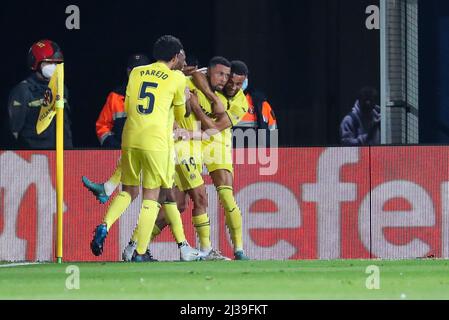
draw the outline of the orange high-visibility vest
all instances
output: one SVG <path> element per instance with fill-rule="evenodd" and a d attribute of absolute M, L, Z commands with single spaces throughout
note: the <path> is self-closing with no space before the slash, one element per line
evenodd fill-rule
<path fill-rule="evenodd" d="M 247 127 L 256 128 L 258 127 L 257 118 L 257 113 L 251 95 L 247 92 L 246 97 L 249 105 L 248 112 L 243 116 L 242 121 L 238 123 L 237 127 Z M 262 106 L 262 112 L 263 122 L 266 123 L 269 130 L 273 130 L 277 129 L 277 121 L 273 110 L 271 106 L 267 101 L 263 101 Z"/>
<path fill-rule="evenodd" d="M 114 135 L 117 140 L 121 142 L 121 135 L 123 128 L 124 122 L 127 116 L 124 109 L 124 103 L 125 97 L 122 88 L 112 91 L 108 96 L 105 104 L 96 122 L 96 133 L 100 143 L 102 145 L 109 136 Z"/>

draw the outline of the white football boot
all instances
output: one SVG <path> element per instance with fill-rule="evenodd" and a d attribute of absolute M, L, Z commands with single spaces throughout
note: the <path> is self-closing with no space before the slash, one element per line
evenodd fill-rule
<path fill-rule="evenodd" d="M 202 260 L 207 261 L 220 261 L 218 260 L 225 261 L 230 261 L 231 259 L 221 254 L 221 252 L 217 250 L 213 249 L 209 250 L 211 251 L 202 252 Z"/>
<path fill-rule="evenodd" d="M 198 250 L 190 246 L 187 241 L 185 241 L 179 246 L 180 252 L 180 260 L 183 261 L 197 261 L 201 260 L 203 256 L 201 252 Z"/>
<path fill-rule="evenodd" d="M 122 260 L 128 262 L 129 262 L 132 260 L 133 254 L 137 247 L 137 243 L 131 240 L 125 248 L 122 254 Z"/>

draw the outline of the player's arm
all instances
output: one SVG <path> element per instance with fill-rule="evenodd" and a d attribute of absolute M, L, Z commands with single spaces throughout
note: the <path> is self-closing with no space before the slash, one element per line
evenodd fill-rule
<path fill-rule="evenodd" d="M 186 112 L 186 104 L 184 103 L 182 104 L 174 105 L 174 112 L 175 120 L 176 122 L 180 122 L 185 116 Z"/>
<path fill-rule="evenodd" d="M 215 121 L 205 114 L 199 104 L 198 99 L 196 93 L 192 92 L 190 100 L 190 105 L 193 111 L 197 118 L 201 122 L 201 126 L 204 131 L 209 130 L 213 130 L 222 131 L 228 128 L 232 127 L 232 123 L 227 113 L 216 114 L 216 119 Z"/>
<path fill-rule="evenodd" d="M 197 116 L 197 117 L 201 122 L 203 130 L 214 129 L 220 131 L 229 128 L 238 124 L 241 120 L 248 110 L 248 103 L 243 91 L 240 90 L 235 97 L 228 101 L 228 105 L 226 111 L 222 114 L 216 115 L 216 121 L 214 121 L 207 116 L 202 110 L 198 103 L 198 100 L 196 96 L 192 94 L 191 102 L 192 106 L 192 110 Z"/>
<path fill-rule="evenodd" d="M 182 128 L 179 127 L 174 130 L 173 137 L 174 135 L 174 140 L 180 141 L 195 140 L 202 140 L 203 136 L 204 136 L 206 140 L 210 137 L 202 131 L 192 131 Z"/>
<path fill-rule="evenodd" d="M 180 122 L 185 116 L 186 118 L 186 92 L 185 79 L 182 75 L 179 79 L 176 91 L 172 102 L 174 113 L 175 120 L 176 122 Z"/>
<path fill-rule="evenodd" d="M 186 77 L 191 76 L 192 76 L 193 73 L 197 72 L 198 69 L 197 66 L 185 66 L 182 71 Z"/>
<path fill-rule="evenodd" d="M 184 115 L 186 118 L 189 117 L 192 111 L 190 105 L 190 90 L 188 86 L 186 87 L 185 88 L 185 94 L 186 102 L 185 106 L 186 110 L 185 115 Z"/>
<path fill-rule="evenodd" d="M 206 77 L 206 75 L 201 72 L 194 72 L 192 75 L 192 80 L 196 87 L 203 92 L 206 97 L 209 101 L 211 101 L 212 106 L 212 110 L 215 115 L 219 115 L 224 113 L 225 109 L 223 104 L 216 94 L 211 89 Z"/>
<path fill-rule="evenodd" d="M 174 120 L 173 127 L 173 136 L 174 140 L 187 140 L 185 136 L 184 129 L 179 127 L 178 123 L 175 121 Z"/>
<path fill-rule="evenodd" d="M 209 138 L 207 134 L 203 133 L 201 130 L 197 131 L 191 131 L 184 128 L 180 127 L 176 121 L 174 121 L 173 128 L 173 137 L 175 141 L 197 140 L 202 140 L 202 136 L 204 135 L 208 139 Z"/>

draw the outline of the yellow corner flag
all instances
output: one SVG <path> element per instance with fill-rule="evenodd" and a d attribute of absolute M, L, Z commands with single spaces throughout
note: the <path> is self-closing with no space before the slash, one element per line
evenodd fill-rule
<path fill-rule="evenodd" d="M 63 250 L 63 205 L 64 183 L 64 64 L 62 63 L 57 65 L 56 71 L 51 80 L 55 77 L 55 94 L 54 109 L 56 109 L 56 166 L 57 200 L 57 231 L 56 254 L 57 262 L 62 264 Z"/>
<path fill-rule="evenodd" d="M 64 180 L 64 94 L 64 64 L 62 63 L 56 65 L 56 69 L 50 80 L 49 85 L 44 94 L 44 99 L 36 125 L 36 130 L 38 134 L 40 134 L 47 129 L 56 114 L 56 183 L 57 205 L 57 225 L 56 248 L 56 257 L 58 263 L 62 263 L 63 247 L 63 202 Z"/>
<path fill-rule="evenodd" d="M 38 119 L 36 125 L 36 130 L 39 135 L 48 128 L 56 114 L 56 104 L 64 101 L 63 92 L 63 87 L 57 85 L 61 83 L 63 84 L 64 74 L 63 64 L 57 64 L 56 70 L 50 80 L 49 85 L 45 92 Z"/>

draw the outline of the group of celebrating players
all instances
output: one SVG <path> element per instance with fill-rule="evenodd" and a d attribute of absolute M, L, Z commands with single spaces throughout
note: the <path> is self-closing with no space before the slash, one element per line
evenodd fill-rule
<path fill-rule="evenodd" d="M 231 128 L 239 122 L 248 110 L 248 103 L 241 87 L 248 77 L 248 67 L 241 61 L 229 62 L 226 58 L 217 56 L 211 59 L 206 70 L 186 69 L 186 55 L 180 40 L 173 36 L 164 35 L 154 43 L 153 52 L 154 63 L 136 67 L 130 72 L 125 99 L 125 110 L 127 117 L 122 135 L 121 158 L 114 173 L 108 181 L 113 181 L 106 195 L 104 186 L 93 183 L 86 179 L 82 182 L 97 196 L 101 203 L 107 201 L 114 190 L 121 182 L 122 188 L 112 200 L 101 224 L 96 227 L 91 244 L 92 253 L 97 257 L 102 254 L 108 231 L 138 196 L 142 185 L 142 203 L 137 224 L 122 257 L 124 261 L 144 262 L 155 261 L 148 248 L 149 243 L 168 225 L 180 251 L 180 259 L 184 261 L 209 260 L 230 260 L 212 247 L 210 236 L 210 221 L 207 213 L 208 199 L 202 173 L 204 163 L 214 184 L 225 213 L 225 220 L 233 243 L 235 260 L 249 260 L 243 250 L 242 227 L 242 215 L 234 198 L 233 187 L 232 136 Z M 192 220 L 200 245 L 199 250 L 190 246 L 186 239 L 180 214 L 186 209 L 189 196 L 193 203 Z"/>

